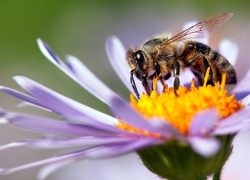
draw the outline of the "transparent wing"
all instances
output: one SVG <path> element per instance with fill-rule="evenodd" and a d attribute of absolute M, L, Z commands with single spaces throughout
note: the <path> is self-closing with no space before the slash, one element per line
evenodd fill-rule
<path fill-rule="evenodd" d="M 234 14 L 232 13 L 222 13 L 224 14 L 219 14 L 204 20 L 194 25 L 178 34 L 174 36 L 164 43 L 162 45 L 170 43 L 176 41 L 181 41 L 186 39 L 195 38 L 203 38 L 207 35 L 214 31 L 218 28 L 225 22 Z"/>

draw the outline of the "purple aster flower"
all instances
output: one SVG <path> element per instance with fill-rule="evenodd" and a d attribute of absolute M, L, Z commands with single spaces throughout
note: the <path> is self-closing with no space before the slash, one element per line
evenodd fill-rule
<path fill-rule="evenodd" d="M 76 147 L 80 149 L 62 155 L 8 169 L 1 169 L 0 174 L 8 174 L 28 168 L 46 164 L 38 174 L 38 179 L 44 179 L 51 173 L 61 167 L 71 163 L 85 159 L 90 159 L 112 157 L 132 152 L 137 152 L 148 169 L 162 177 L 174 178 L 178 176 L 195 177 L 196 170 L 190 171 L 189 167 L 196 167 L 198 171 L 203 173 L 201 177 L 205 177 L 214 173 L 221 168 L 231 153 L 231 142 L 235 134 L 249 125 L 250 114 L 248 108 L 250 99 L 247 83 L 250 77 L 248 72 L 241 82 L 231 91 L 236 95 L 228 96 L 224 88 L 215 87 L 219 94 L 225 94 L 221 100 L 224 104 L 224 99 L 230 99 L 231 107 L 227 107 L 233 112 L 224 116 L 220 114 L 229 112 L 223 108 L 218 113 L 217 104 L 206 109 L 198 110 L 193 108 L 194 114 L 190 120 L 188 127 L 184 130 L 169 119 L 177 119 L 182 114 L 178 114 L 175 118 L 154 114 L 150 117 L 147 113 L 147 108 L 155 109 L 163 107 L 163 105 L 153 106 L 151 102 L 147 100 L 146 105 L 143 110 L 137 101 L 131 96 L 131 105 L 114 92 L 101 81 L 79 60 L 75 57 L 70 55 L 66 57 L 66 64 L 54 53 L 46 43 L 38 38 L 38 45 L 43 54 L 55 65 L 75 81 L 107 105 L 110 109 L 114 116 L 110 116 L 72 100 L 24 76 L 18 75 L 13 78 L 28 94 L 22 93 L 6 87 L 1 87 L 0 90 L 23 101 L 22 105 L 32 105 L 55 113 L 64 117 L 64 121 L 32 115 L 19 113 L 13 113 L 0 109 L 0 123 L 8 123 L 20 127 L 36 131 L 55 134 L 56 138 L 50 138 L 20 141 L 0 146 L 0 150 L 24 145 L 41 148 L 61 148 Z M 127 88 L 133 93 L 129 78 L 130 72 L 125 59 L 125 49 L 119 40 L 115 37 L 110 37 L 106 44 L 107 53 L 112 66 Z M 224 40 L 219 46 L 218 51 L 229 59 L 231 64 L 235 64 L 238 52 L 238 46 L 231 40 Z M 180 91 L 187 91 L 185 85 L 191 82 L 193 76 L 188 70 L 180 76 L 182 85 Z M 153 82 L 154 90 L 150 98 L 144 94 L 140 100 L 161 96 L 157 93 L 155 82 Z M 139 93 L 143 94 L 144 90 L 140 83 L 135 79 Z M 165 103 L 169 108 L 170 112 L 177 112 L 171 110 L 170 101 Z M 207 164 L 213 167 L 204 170 Z M 173 94 L 170 88 L 165 91 Z M 193 82 L 190 88 L 195 88 Z M 156 112 L 165 112 L 165 110 L 159 110 Z M 183 158 L 189 164 L 184 164 Z M 179 98 L 184 98 L 184 95 Z"/>

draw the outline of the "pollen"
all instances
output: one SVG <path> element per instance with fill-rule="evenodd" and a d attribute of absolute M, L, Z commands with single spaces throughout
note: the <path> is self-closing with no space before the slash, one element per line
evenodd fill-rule
<path fill-rule="evenodd" d="M 157 78 L 153 78 L 153 89 L 151 95 L 149 96 L 144 93 L 142 94 L 141 98 L 137 101 L 131 93 L 130 97 L 131 101 L 131 106 L 148 120 L 152 119 L 154 117 L 159 117 L 166 121 L 174 127 L 181 133 L 188 136 L 188 130 L 190 126 L 192 120 L 195 114 L 201 111 L 211 108 L 215 108 L 220 116 L 222 120 L 227 117 L 233 114 L 244 106 L 242 103 L 234 99 L 234 94 L 230 96 L 227 94 L 227 90 L 225 88 L 226 78 L 226 74 L 223 74 L 221 84 L 215 82 L 215 86 L 207 85 L 209 74 L 209 67 L 207 71 L 205 77 L 203 86 L 195 87 L 194 78 L 191 82 L 191 85 L 189 89 L 180 85 L 177 91 L 178 96 L 175 95 L 173 87 L 165 86 L 161 94 L 158 94 L 156 87 Z M 134 128 L 126 124 L 122 123 L 124 129 L 131 131 L 135 131 Z M 141 130 L 140 133 L 144 133 Z"/>

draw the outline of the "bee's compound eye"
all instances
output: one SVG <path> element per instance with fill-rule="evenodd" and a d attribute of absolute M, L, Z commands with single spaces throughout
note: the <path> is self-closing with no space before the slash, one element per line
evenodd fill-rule
<path fill-rule="evenodd" d="M 139 62 L 144 62 L 144 57 L 140 49 L 138 52 L 137 50 L 134 54 L 134 59 L 138 61 Z"/>

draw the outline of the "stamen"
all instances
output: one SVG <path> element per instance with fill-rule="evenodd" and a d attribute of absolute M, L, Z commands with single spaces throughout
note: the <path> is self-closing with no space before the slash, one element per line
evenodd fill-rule
<path fill-rule="evenodd" d="M 208 67 L 205 75 L 203 87 L 206 87 L 207 83 L 209 77 L 210 67 Z"/>
<path fill-rule="evenodd" d="M 158 78 L 156 77 L 154 77 L 153 80 L 153 90 L 157 91 L 155 90 L 157 90 L 157 86 L 156 88 Z"/>
<path fill-rule="evenodd" d="M 195 82 L 192 78 L 190 90 L 185 87 L 179 86 L 178 93 L 178 98 L 174 93 L 174 89 L 171 87 L 165 86 L 162 93 L 158 94 L 156 90 L 156 86 L 157 78 L 153 78 L 153 89 L 150 97 L 144 93 L 141 95 L 141 99 L 137 101 L 131 93 L 130 97 L 131 101 L 131 106 L 142 115 L 149 120 L 155 117 L 159 117 L 165 120 L 181 133 L 184 135 L 188 135 L 190 125 L 193 118 L 196 114 L 207 109 L 213 108 L 217 109 L 218 113 L 222 120 L 227 117 L 233 114 L 244 106 L 242 103 L 234 99 L 234 95 L 228 96 L 227 94 L 227 90 L 224 89 L 226 81 L 226 74 L 223 74 L 222 77 L 221 88 L 219 82 L 216 82 L 214 87 L 210 85 L 206 86 L 208 81 L 210 68 L 208 68 L 205 75 L 204 82 L 203 86 L 195 87 Z M 139 133 L 144 134 L 150 134 L 150 136 L 160 137 L 159 135 L 151 134 L 148 132 L 131 127 L 127 123 L 124 127 L 117 125 L 117 127 L 130 131 Z"/>
<path fill-rule="evenodd" d="M 221 90 L 224 89 L 226 82 L 226 73 L 223 73 L 222 76 L 221 89 Z"/>
<path fill-rule="evenodd" d="M 195 79 L 193 77 L 191 83 L 191 88 L 194 88 L 195 86 Z"/>

